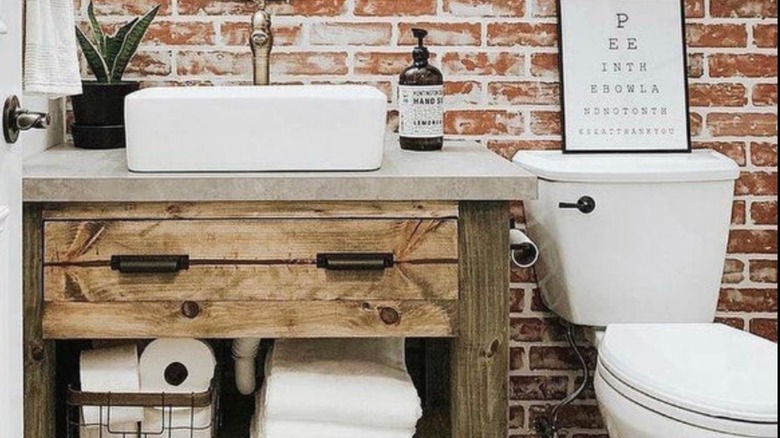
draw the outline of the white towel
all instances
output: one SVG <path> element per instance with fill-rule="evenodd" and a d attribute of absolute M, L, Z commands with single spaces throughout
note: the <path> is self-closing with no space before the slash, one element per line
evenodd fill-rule
<path fill-rule="evenodd" d="M 44 95 L 53 98 L 81 94 L 82 89 L 75 31 L 73 0 L 26 0 L 26 38 L 24 88 L 27 93 Z"/>
<path fill-rule="evenodd" d="M 271 420 L 307 421 L 314 423 L 329 423 L 406 430 L 414 430 L 422 414 L 421 401 L 409 375 L 405 363 L 405 341 L 401 339 L 375 339 L 347 340 L 320 339 L 316 340 L 278 340 L 266 366 L 265 407 L 265 418 Z"/>
<path fill-rule="evenodd" d="M 258 408 L 256 415 L 251 425 L 250 438 L 413 438 L 416 432 L 416 428 L 405 429 L 387 428 L 379 428 L 364 426 L 334 423 L 267 419 L 265 412 L 265 391 L 261 391 L 258 396 L 257 404 Z"/>

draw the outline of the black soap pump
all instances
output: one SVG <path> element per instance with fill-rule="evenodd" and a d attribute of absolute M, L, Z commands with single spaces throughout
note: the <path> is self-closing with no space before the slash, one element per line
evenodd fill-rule
<path fill-rule="evenodd" d="M 400 78 L 399 87 L 400 124 L 399 128 L 401 148 L 406 150 L 423 151 L 434 151 L 443 149 L 444 139 L 444 79 L 441 71 L 429 63 L 430 53 L 423 42 L 429 33 L 424 29 L 413 29 L 413 34 L 420 42 L 413 52 L 414 64 L 402 73 Z"/>

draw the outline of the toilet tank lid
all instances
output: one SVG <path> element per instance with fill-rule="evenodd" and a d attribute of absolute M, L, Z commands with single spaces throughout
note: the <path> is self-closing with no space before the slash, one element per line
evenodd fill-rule
<path fill-rule="evenodd" d="M 742 331 L 718 324 L 687 324 L 633 325 L 610 325 L 599 348 L 600 363 L 613 375 L 632 388 L 675 407 L 704 415 L 736 421 L 776 424 L 778 412 L 778 346 L 774 343 Z"/>
<path fill-rule="evenodd" d="M 543 179 L 559 182 L 639 183 L 732 181 L 739 177 L 740 171 L 738 164 L 726 156 L 711 150 L 697 150 L 690 154 L 579 154 L 575 155 L 565 154 L 560 151 L 521 151 L 515 155 L 513 161 L 525 169 Z"/>

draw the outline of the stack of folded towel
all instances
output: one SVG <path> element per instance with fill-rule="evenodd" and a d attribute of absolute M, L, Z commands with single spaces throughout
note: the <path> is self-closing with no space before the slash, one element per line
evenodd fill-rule
<path fill-rule="evenodd" d="M 257 411 L 252 427 L 252 438 L 412 438 L 416 431 L 416 424 L 422 416 L 421 402 L 405 365 L 405 341 L 400 339 L 340 340 L 279 340 L 266 364 L 266 383 L 258 395 Z"/>

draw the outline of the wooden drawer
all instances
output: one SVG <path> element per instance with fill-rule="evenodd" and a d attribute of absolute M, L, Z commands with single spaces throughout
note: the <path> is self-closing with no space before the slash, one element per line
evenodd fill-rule
<path fill-rule="evenodd" d="M 144 205 L 52 208 L 44 221 L 44 336 L 56 339 L 178 337 L 222 338 L 248 337 L 449 336 L 455 334 L 458 296 L 458 212 L 440 206 L 405 209 L 400 206 L 319 206 L 311 210 L 251 205 L 218 209 L 194 205 L 148 204 Z M 119 272 L 116 256 L 188 256 L 187 266 L 176 272 Z M 322 258 L 331 255 L 346 257 L 346 264 L 328 268 Z M 374 265 L 373 260 L 380 256 L 393 261 L 383 267 Z M 362 258 L 369 257 L 369 270 L 360 270 Z"/>

